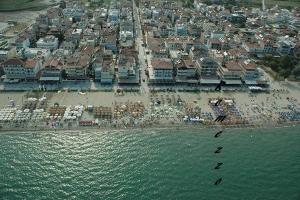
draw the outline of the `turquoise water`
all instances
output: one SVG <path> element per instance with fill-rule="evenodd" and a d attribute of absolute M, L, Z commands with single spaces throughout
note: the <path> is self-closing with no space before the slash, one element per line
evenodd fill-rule
<path fill-rule="evenodd" d="M 191 129 L 177 130 L 168 130 L 100 131 L 92 130 L 86 131 L 42 132 L 35 135 L 28 133 L 0 133 L 0 199 L 144 199 L 163 199 L 186 199 L 259 200 L 300 200 L 300 137 L 299 127 L 291 128 L 250 130 L 226 129 L 219 139 L 213 136 L 216 130 L 210 129 L 195 130 Z M 224 163 L 218 171 L 214 169 L 218 161 Z M 219 154 L 213 153 L 219 146 L 224 147 Z M 213 184 L 221 176 L 223 181 L 217 186 Z"/>

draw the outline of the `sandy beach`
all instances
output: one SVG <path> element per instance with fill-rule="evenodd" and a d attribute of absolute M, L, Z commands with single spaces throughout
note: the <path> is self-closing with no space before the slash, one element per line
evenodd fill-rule
<path fill-rule="evenodd" d="M 3 109 L 15 109 L 10 113 L 15 117 L 19 113 L 24 112 L 24 104 L 31 98 L 39 99 L 45 97 L 47 103 L 42 112 L 48 114 L 48 118 L 33 121 L 30 117 L 21 123 L 11 122 L 1 123 L 3 129 L 7 130 L 21 127 L 23 128 L 43 130 L 54 128 L 59 129 L 68 129 L 85 128 L 86 125 L 82 127 L 81 122 L 91 122 L 89 126 L 94 126 L 97 128 L 120 128 L 157 127 L 165 127 L 176 126 L 180 127 L 185 125 L 198 126 L 198 123 L 191 123 L 190 118 L 197 117 L 197 120 L 204 120 L 200 125 L 213 127 L 215 125 L 228 126 L 237 125 L 237 127 L 273 126 L 280 123 L 289 125 L 299 122 L 287 120 L 289 115 L 295 110 L 299 110 L 300 92 L 298 83 L 276 83 L 273 89 L 270 93 L 228 92 L 223 91 L 219 92 L 157 92 L 148 94 L 137 92 L 124 92 L 121 94 L 114 92 L 74 92 L 69 91 L 47 92 L 4 92 L 0 93 L 0 107 Z M 232 117 L 225 123 L 215 123 L 214 120 L 218 115 L 218 109 L 226 109 L 226 106 L 218 108 L 209 102 L 215 99 L 231 100 L 234 102 L 229 109 L 234 109 L 237 115 Z M 75 107 L 83 106 L 80 116 L 71 121 L 64 119 L 63 115 L 50 117 L 49 114 L 55 105 L 71 111 Z M 106 119 L 95 116 L 95 112 L 86 110 L 90 106 L 95 108 L 100 107 L 106 107 L 112 110 L 112 118 Z M 143 106 L 136 111 L 132 111 L 135 104 Z M 35 110 L 29 111 L 29 116 L 33 117 Z M 13 103 L 15 108 L 7 108 Z M 93 123 L 99 120 L 97 126 Z M 188 116 L 189 120 L 183 119 Z M 200 108 L 200 113 L 196 110 Z"/>

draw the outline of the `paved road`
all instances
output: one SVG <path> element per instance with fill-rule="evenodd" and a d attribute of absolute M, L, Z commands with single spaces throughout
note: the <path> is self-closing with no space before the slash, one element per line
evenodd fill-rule
<path fill-rule="evenodd" d="M 148 95 L 149 94 L 149 90 L 147 77 L 145 71 L 147 68 L 147 64 L 145 61 L 146 56 L 145 55 L 145 49 L 142 44 L 143 44 L 143 37 L 140 19 L 139 14 L 139 10 L 135 3 L 135 1 L 133 0 L 133 16 L 135 21 L 136 39 L 136 48 L 139 54 L 138 55 L 139 62 L 141 75 L 141 92 Z"/>

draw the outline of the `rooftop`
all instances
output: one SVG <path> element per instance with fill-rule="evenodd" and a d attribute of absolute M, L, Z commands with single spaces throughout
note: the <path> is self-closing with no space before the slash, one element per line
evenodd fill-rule
<path fill-rule="evenodd" d="M 26 64 L 20 59 L 16 58 L 12 58 L 12 59 L 7 60 L 2 63 L 2 65 L 20 65 L 24 66 Z"/>
<path fill-rule="evenodd" d="M 36 66 L 37 62 L 37 60 L 32 59 L 28 59 L 25 63 L 25 67 L 28 68 L 34 68 Z"/>
<path fill-rule="evenodd" d="M 153 59 L 151 60 L 151 64 L 153 68 L 154 69 L 173 69 L 173 64 L 170 59 Z"/>
<path fill-rule="evenodd" d="M 41 38 L 38 40 L 38 44 L 40 42 L 48 43 L 46 42 L 56 42 L 54 41 L 58 40 L 55 36 L 51 35 L 49 36 L 47 36 L 43 38 Z"/>
<path fill-rule="evenodd" d="M 62 66 L 63 65 L 60 59 L 56 58 L 50 58 L 46 60 L 44 64 L 45 67 L 48 68 L 55 68 L 60 69 Z"/>
<path fill-rule="evenodd" d="M 256 64 L 255 63 L 250 61 L 251 60 L 244 60 L 246 61 L 241 61 L 240 63 L 241 65 L 245 70 L 250 71 L 256 70 Z"/>
<path fill-rule="evenodd" d="M 240 63 L 233 61 L 231 61 L 227 63 L 226 62 L 225 67 L 230 71 L 241 71 L 242 69 L 239 64 Z"/>

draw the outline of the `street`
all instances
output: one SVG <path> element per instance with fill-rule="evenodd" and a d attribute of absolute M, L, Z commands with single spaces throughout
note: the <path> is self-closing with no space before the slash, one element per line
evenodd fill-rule
<path fill-rule="evenodd" d="M 143 45 L 143 37 L 140 19 L 139 15 L 139 11 L 137 6 L 136 5 L 134 0 L 133 1 L 133 16 L 135 21 L 136 39 L 135 45 L 138 52 L 138 57 L 140 69 L 141 77 L 140 75 L 141 81 L 141 93 L 148 95 L 149 94 L 149 90 L 147 76 L 145 72 L 147 68 L 147 64 L 145 61 L 145 48 Z"/>

